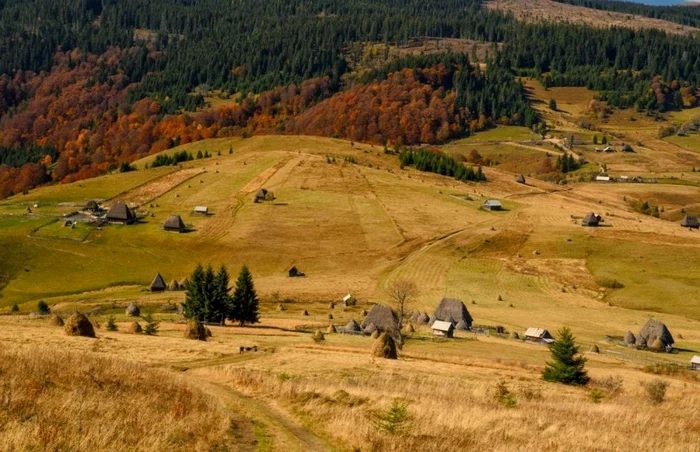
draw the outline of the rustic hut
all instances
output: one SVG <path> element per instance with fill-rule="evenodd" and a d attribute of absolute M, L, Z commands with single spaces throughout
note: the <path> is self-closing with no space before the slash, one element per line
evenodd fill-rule
<path fill-rule="evenodd" d="M 349 334 L 360 334 L 362 331 L 360 324 L 358 324 L 355 320 L 351 320 L 345 325 L 344 329 L 344 333 Z"/>
<path fill-rule="evenodd" d="M 397 319 L 396 315 L 390 307 L 382 304 L 375 304 L 371 309 L 367 316 L 363 321 L 361 325 L 363 329 L 373 323 L 380 332 L 391 332 L 396 330 L 397 326 Z"/>
<path fill-rule="evenodd" d="M 393 339 L 390 335 L 386 333 L 382 333 L 376 340 L 371 354 L 375 357 L 387 359 L 397 359 L 397 352 L 396 345 Z"/>
<path fill-rule="evenodd" d="M 301 272 L 296 266 L 292 266 L 288 271 L 288 276 L 291 277 L 304 277 L 305 275 L 305 273 Z"/>
<path fill-rule="evenodd" d="M 171 214 L 168 218 L 163 225 L 163 229 L 168 232 L 172 232 L 179 233 L 185 232 L 186 228 L 184 223 L 180 216 L 175 214 Z"/>
<path fill-rule="evenodd" d="M 450 298 L 443 298 L 434 312 L 433 319 L 443 321 L 447 321 L 455 325 L 460 323 L 460 329 L 467 330 L 471 329 L 471 327 L 473 320 L 466 307 L 461 300 Z"/>
<path fill-rule="evenodd" d="M 502 205 L 500 201 L 499 200 L 491 199 L 487 199 L 482 206 L 483 210 L 494 211 L 498 211 L 502 210 Z"/>
<path fill-rule="evenodd" d="M 132 303 L 130 303 L 127 307 L 125 311 L 125 312 L 127 316 L 138 317 L 140 316 L 140 309 L 136 304 Z"/>
<path fill-rule="evenodd" d="M 700 221 L 698 221 L 697 217 L 692 215 L 686 215 L 683 219 L 680 224 L 683 227 L 695 229 L 700 228 Z"/>
<path fill-rule="evenodd" d="M 631 345 L 635 345 L 636 341 L 636 337 L 634 335 L 631 331 L 628 331 L 625 335 L 623 339 L 623 343 L 626 345 L 630 346 Z"/>
<path fill-rule="evenodd" d="M 526 184 L 526 180 L 524 176 L 525 175 L 520 174 L 516 179 L 516 182 L 520 184 Z"/>
<path fill-rule="evenodd" d="M 194 211 L 195 214 L 206 216 L 209 214 L 209 210 L 207 206 L 195 206 Z"/>
<path fill-rule="evenodd" d="M 100 211 L 100 207 L 96 200 L 91 200 L 89 201 L 88 201 L 85 207 L 85 210 L 91 212 L 95 213 Z"/>
<path fill-rule="evenodd" d="M 451 338 L 453 337 L 455 327 L 452 322 L 438 320 L 433 323 L 432 328 L 432 334 L 435 336 Z"/>
<path fill-rule="evenodd" d="M 552 344 L 555 340 L 551 335 L 546 329 L 529 327 L 526 331 L 524 335 L 524 340 L 528 342 L 543 344 Z"/>
<path fill-rule="evenodd" d="M 592 227 L 598 227 L 601 220 L 601 217 L 592 212 L 588 212 L 584 217 L 581 223 L 583 225 L 581 226 Z"/>
<path fill-rule="evenodd" d="M 64 321 L 62 317 L 56 314 L 53 314 L 50 319 L 50 324 L 54 326 L 58 326 L 60 327 L 64 326 Z"/>
<path fill-rule="evenodd" d="M 152 282 L 150 286 L 150 290 L 153 292 L 161 292 L 166 290 L 167 286 L 164 279 L 163 278 L 160 274 L 161 273 L 157 273 Z"/>
<path fill-rule="evenodd" d="M 642 338 L 644 339 L 649 347 L 656 346 L 655 342 L 658 338 L 660 341 L 660 346 L 656 347 L 660 350 L 670 351 L 675 341 L 672 336 L 666 325 L 657 319 L 651 318 L 642 328 L 639 333 L 637 339 Z"/>
<path fill-rule="evenodd" d="M 127 225 L 132 224 L 137 220 L 132 210 L 125 204 L 120 202 L 116 202 L 116 203 L 112 205 L 106 215 L 107 222 Z"/>

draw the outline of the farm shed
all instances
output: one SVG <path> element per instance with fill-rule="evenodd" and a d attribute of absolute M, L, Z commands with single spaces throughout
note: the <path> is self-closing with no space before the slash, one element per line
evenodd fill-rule
<path fill-rule="evenodd" d="M 296 266 L 292 266 L 288 271 L 288 276 L 291 277 L 304 277 L 305 275 L 305 273 L 301 272 Z"/>
<path fill-rule="evenodd" d="M 209 210 L 207 206 L 195 206 L 194 211 L 195 214 L 203 215 L 205 216 L 209 214 Z"/>
<path fill-rule="evenodd" d="M 437 336 L 451 338 L 453 337 L 455 327 L 452 322 L 438 320 L 433 323 L 432 327 L 432 335 Z"/>
<path fill-rule="evenodd" d="M 596 176 L 596 178 L 595 180 L 599 182 L 609 182 L 612 180 L 610 176 Z"/>
<path fill-rule="evenodd" d="M 181 233 L 185 231 L 186 229 L 185 225 L 180 216 L 175 214 L 171 214 L 168 218 L 163 224 L 163 228 L 165 231 L 172 232 Z"/>
<path fill-rule="evenodd" d="M 434 313 L 433 318 L 437 321 L 448 321 L 456 325 L 459 324 L 462 329 L 467 330 L 471 328 L 473 320 L 462 300 L 444 297 L 440 302 Z"/>
<path fill-rule="evenodd" d="M 381 332 L 391 332 L 397 329 L 397 319 L 396 315 L 390 307 L 382 304 L 375 304 L 371 309 L 361 325 L 363 330 L 372 324 Z"/>
<path fill-rule="evenodd" d="M 696 217 L 692 215 L 686 215 L 683 219 L 680 224 L 683 227 L 691 228 L 695 229 L 700 228 L 700 221 L 698 221 L 697 217 Z"/>
<path fill-rule="evenodd" d="M 524 341 L 542 344 L 550 344 L 555 341 L 547 329 L 529 327 L 526 331 L 524 335 Z"/>
<path fill-rule="evenodd" d="M 692 357 L 690 361 L 690 366 L 692 370 L 700 370 L 700 355 L 696 355 Z"/>
<path fill-rule="evenodd" d="M 122 224 L 126 225 L 133 224 L 136 220 L 135 216 L 131 209 L 125 204 L 120 202 L 117 202 L 111 206 L 106 216 L 107 221 L 111 223 L 115 223 Z"/>
<path fill-rule="evenodd" d="M 150 286 L 150 290 L 153 292 L 161 292 L 166 290 L 167 288 L 165 281 L 162 276 L 158 273 L 157 273 L 152 282 Z"/>
<path fill-rule="evenodd" d="M 582 221 L 582 226 L 591 227 L 597 227 L 602 220 L 602 217 L 592 212 L 589 212 L 589 213 L 585 215 Z"/>
<path fill-rule="evenodd" d="M 500 201 L 493 199 L 489 199 L 484 202 L 484 203 L 482 207 L 486 210 L 493 211 L 498 211 L 502 209 L 502 205 Z"/>

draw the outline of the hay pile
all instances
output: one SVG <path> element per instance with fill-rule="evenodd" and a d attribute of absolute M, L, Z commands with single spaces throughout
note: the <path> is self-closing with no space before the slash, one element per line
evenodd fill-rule
<path fill-rule="evenodd" d="M 210 329 L 207 327 L 205 327 L 206 336 L 208 337 L 212 337 L 212 333 Z"/>
<path fill-rule="evenodd" d="M 325 340 L 325 337 L 323 333 L 320 329 L 317 329 L 313 335 L 312 337 L 315 342 L 320 342 Z"/>
<path fill-rule="evenodd" d="M 369 323 L 369 324 L 365 326 L 363 330 L 364 334 L 372 335 L 374 333 L 378 331 L 378 329 L 373 323 Z"/>
<path fill-rule="evenodd" d="M 361 328 L 359 324 L 354 320 L 351 320 L 351 321 L 347 323 L 344 329 L 345 333 L 359 333 L 361 332 Z"/>
<path fill-rule="evenodd" d="M 206 341 L 207 339 L 207 335 L 205 327 L 200 322 L 195 319 L 190 319 L 187 323 L 184 334 L 184 337 L 187 339 Z"/>
<path fill-rule="evenodd" d="M 333 314 L 331 313 L 328 314 L 328 319 L 331 320 L 335 319 L 334 318 Z"/>
<path fill-rule="evenodd" d="M 140 316 L 140 309 L 137 305 L 132 302 L 127 307 L 125 312 L 127 316 L 138 317 Z"/>
<path fill-rule="evenodd" d="M 132 322 L 129 326 L 127 332 L 135 334 L 139 334 L 143 332 L 141 325 L 137 322 Z"/>
<path fill-rule="evenodd" d="M 278 304 L 276 310 L 279 312 L 285 311 L 285 309 L 283 305 L 282 304 Z"/>
<path fill-rule="evenodd" d="M 375 304 L 371 309 L 367 316 L 364 320 L 361 325 L 367 334 L 371 334 L 372 331 L 367 331 L 367 328 L 371 325 L 383 332 L 392 332 L 396 330 L 398 320 L 396 315 L 389 306 L 379 304 Z"/>
<path fill-rule="evenodd" d="M 55 314 L 51 316 L 50 320 L 50 324 L 54 326 L 60 326 L 58 327 L 64 326 L 64 322 L 63 318 L 58 315 Z"/>
<path fill-rule="evenodd" d="M 625 335 L 623 340 L 624 344 L 629 345 L 627 346 L 635 345 L 636 341 L 636 337 L 634 335 L 631 331 L 628 331 Z"/>
<path fill-rule="evenodd" d="M 425 325 L 429 323 L 430 322 L 430 318 L 426 312 L 422 312 L 424 313 L 420 313 L 416 318 L 414 322 L 420 325 Z"/>
<path fill-rule="evenodd" d="M 332 334 L 337 332 L 337 331 L 334 325 L 329 325 L 329 326 L 326 331 L 327 334 Z"/>
<path fill-rule="evenodd" d="M 371 334 L 370 337 L 373 339 L 377 339 L 379 337 L 379 333 L 378 330 L 375 329 Z"/>
<path fill-rule="evenodd" d="M 304 316 L 309 316 L 309 314 L 307 310 L 304 310 L 301 315 Z"/>
<path fill-rule="evenodd" d="M 390 335 L 386 333 L 382 333 L 376 340 L 373 347 L 372 352 L 372 356 L 380 358 L 389 359 L 397 359 L 397 351 L 395 343 L 393 339 Z"/>
<path fill-rule="evenodd" d="M 591 346 L 590 353 L 594 353 L 596 354 L 600 353 L 599 347 L 595 344 Z"/>
<path fill-rule="evenodd" d="M 670 332 L 664 323 L 652 317 L 642 328 L 639 333 L 637 339 L 637 345 L 640 346 L 640 339 L 644 339 L 646 345 L 652 348 L 660 351 L 667 348 L 670 348 L 675 342 Z M 660 344 L 658 347 L 654 348 L 657 341 L 658 338 Z"/>
<path fill-rule="evenodd" d="M 432 319 L 450 322 L 454 325 L 460 325 L 456 329 L 466 330 L 470 329 L 472 324 L 473 320 L 466 307 L 461 300 L 449 298 L 443 298 L 440 302 L 434 313 Z"/>
<path fill-rule="evenodd" d="M 512 340 L 520 340 L 520 336 L 519 335 L 517 332 L 512 332 L 509 337 Z"/>
<path fill-rule="evenodd" d="M 94 329 L 92 324 L 86 316 L 77 312 L 70 316 L 65 323 L 64 330 L 67 335 L 72 336 L 95 337 Z"/>

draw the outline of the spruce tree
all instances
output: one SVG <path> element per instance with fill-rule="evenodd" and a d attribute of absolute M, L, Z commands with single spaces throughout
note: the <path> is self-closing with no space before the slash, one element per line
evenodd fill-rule
<path fill-rule="evenodd" d="M 247 266 L 243 266 L 237 280 L 232 300 L 232 304 L 228 318 L 232 321 L 237 321 L 241 325 L 257 323 L 259 320 L 259 301 L 255 289 L 252 275 Z"/>
<path fill-rule="evenodd" d="M 231 308 L 231 298 L 229 294 L 230 290 L 229 284 L 230 278 L 226 267 L 222 265 L 219 270 L 213 278 L 212 295 L 209 300 L 209 305 L 207 309 L 207 316 L 210 321 L 217 321 L 223 326 L 227 315 Z"/>
<path fill-rule="evenodd" d="M 186 295 L 183 312 L 185 317 L 189 319 L 195 319 L 199 321 L 204 320 L 205 299 L 204 274 L 204 270 L 201 264 L 198 264 L 185 285 Z"/>
<path fill-rule="evenodd" d="M 584 367 L 587 358 L 579 355 L 579 348 L 575 344 L 575 339 L 568 327 L 564 327 L 559 332 L 559 338 L 552 344 L 551 349 L 552 361 L 546 363 L 542 376 L 545 381 L 558 382 L 570 385 L 584 385 L 590 380 Z"/>

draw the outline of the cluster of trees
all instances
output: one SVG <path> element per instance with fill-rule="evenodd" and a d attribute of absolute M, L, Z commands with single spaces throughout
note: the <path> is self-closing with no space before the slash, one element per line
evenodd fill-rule
<path fill-rule="evenodd" d="M 417 150 L 411 149 L 405 149 L 400 152 L 399 157 L 401 167 L 412 166 L 421 171 L 431 172 L 451 177 L 461 181 L 487 181 L 480 166 L 476 170 L 472 167 L 465 166 L 446 154 L 436 151 L 430 151 L 422 148 Z"/>
<path fill-rule="evenodd" d="M 664 209 L 660 209 L 659 206 L 652 205 L 647 201 L 632 200 L 627 204 L 636 211 L 646 215 L 652 216 L 657 218 L 660 216 L 660 212 Z"/>
<path fill-rule="evenodd" d="M 163 154 L 157 155 L 151 165 L 152 168 L 163 166 L 175 166 L 182 162 L 195 160 L 192 154 L 185 151 L 179 151 L 181 152 L 176 152 L 171 155 Z"/>
<path fill-rule="evenodd" d="M 581 162 L 573 157 L 570 153 L 566 153 L 562 156 L 558 156 L 555 165 L 555 169 L 562 173 L 566 173 L 577 170 L 581 167 Z"/>
<path fill-rule="evenodd" d="M 216 272 L 210 264 L 206 269 L 202 265 L 198 265 L 193 272 L 185 285 L 186 297 L 184 304 L 184 316 L 202 322 L 216 322 L 222 325 L 228 320 L 242 325 L 258 323 L 259 317 L 259 303 L 252 275 L 247 267 L 243 266 L 237 279 L 233 295 L 230 294 L 229 282 L 230 278 L 227 270 L 224 265 Z"/>

